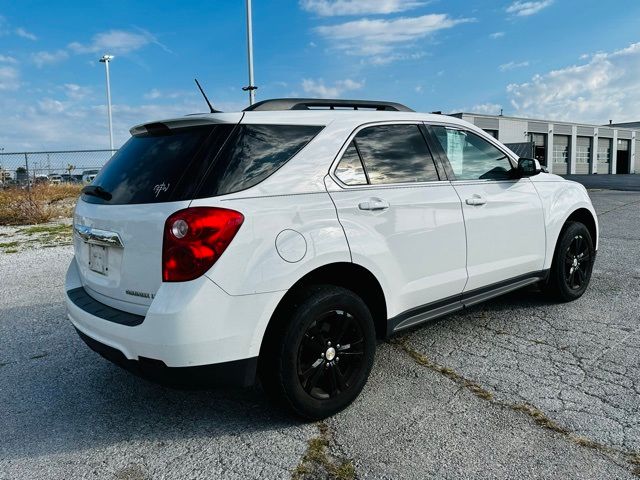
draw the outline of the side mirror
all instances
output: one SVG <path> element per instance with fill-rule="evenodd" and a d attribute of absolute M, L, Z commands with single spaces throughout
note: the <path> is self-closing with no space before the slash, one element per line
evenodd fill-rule
<path fill-rule="evenodd" d="M 521 157 L 518 161 L 517 169 L 519 177 L 529 177 L 534 176 L 542 172 L 543 170 L 538 160 L 534 159 Z"/>

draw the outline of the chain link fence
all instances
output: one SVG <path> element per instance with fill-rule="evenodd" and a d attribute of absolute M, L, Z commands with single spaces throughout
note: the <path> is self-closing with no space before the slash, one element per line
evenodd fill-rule
<path fill-rule="evenodd" d="M 90 183 L 98 172 L 117 150 L 71 150 L 69 151 L 15 152 L 8 153 L 0 152 L 0 188 L 8 188 L 14 186 L 22 187 L 42 183 Z"/>

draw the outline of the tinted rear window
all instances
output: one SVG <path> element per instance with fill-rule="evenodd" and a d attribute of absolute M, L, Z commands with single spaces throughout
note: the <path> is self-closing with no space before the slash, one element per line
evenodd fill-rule
<path fill-rule="evenodd" d="M 292 125 L 240 125 L 233 134 L 216 159 L 210 173 L 203 183 L 197 196 L 201 198 L 231 193 L 247 189 L 258 184 L 272 174 L 300 151 L 323 128 L 318 126 Z"/>
<path fill-rule="evenodd" d="M 107 201 L 96 196 L 83 195 L 83 200 L 92 203 L 125 204 L 149 203 L 191 199 L 197 185 L 193 185 L 193 178 L 201 178 L 211 160 L 211 150 L 217 146 L 218 150 L 233 129 L 233 124 L 192 128 L 172 129 L 164 129 L 160 133 L 139 135 L 130 138 L 107 163 L 92 183 L 111 193 L 111 199 Z M 187 171 L 191 174 L 184 178 Z"/>
<path fill-rule="evenodd" d="M 216 125 L 201 127 L 176 129 L 158 128 L 157 133 L 134 136 L 113 156 L 93 182 L 111 195 L 110 200 L 85 194 L 82 199 L 91 203 L 122 204 L 157 203 L 221 195 L 246 189 L 259 183 L 273 173 L 291 158 L 319 132 L 323 127 L 311 126 L 257 125 Z"/>

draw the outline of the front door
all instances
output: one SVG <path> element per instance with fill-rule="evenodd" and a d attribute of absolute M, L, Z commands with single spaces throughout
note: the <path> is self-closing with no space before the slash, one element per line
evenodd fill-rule
<path fill-rule="evenodd" d="M 542 203 L 531 180 L 527 178 L 513 179 L 511 173 L 513 166 L 507 155 L 497 145 L 477 133 L 462 129 L 439 126 L 433 126 L 428 129 L 438 151 L 448 159 L 453 177 L 452 184 L 461 200 L 466 229 L 468 281 L 463 291 L 468 292 L 523 276 L 540 272 L 544 265 L 546 240 Z"/>
<path fill-rule="evenodd" d="M 362 128 L 347 145 L 335 170 L 327 180 L 327 188 L 336 206 L 339 219 L 344 229 L 354 262 L 368 269 L 379 279 L 386 294 L 388 316 L 393 317 L 408 310 L 461 294 L 467 279 L 465 231 L 459 198 L 449 181 L 441 180 L 423 134 L 424 128 L 416 124 L 383 124 Z"/>

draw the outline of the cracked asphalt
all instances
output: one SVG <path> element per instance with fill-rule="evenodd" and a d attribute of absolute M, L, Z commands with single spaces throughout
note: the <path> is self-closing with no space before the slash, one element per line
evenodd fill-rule
<path fill-rule="evenodd" d="M 601 242 L 591 285 L 584 297 L 570 304 L 550 304 L 533 289 L 516 292 L 422 327 L 379 345 L 376 363 L 367 387 L 352 407 L 326 421 L 329 456 L 337 463 L 352 462 L 356 478 L 634 478 L 640 457 L 640 413 L 640 193 L 592 191 L 591 195 L 600 218 Z M 67 246 L 0 254 L 0 479 L 88 478 L 99 479 L 200 478 L 290 478 L 308 452 L 309 441 L 319 437 L 318 425 L 301 423 L 266 402 L 260 389 L 177 391 L 145 382 L 106 362 L 83 345 L 64 316 L 62 293 L 65 269 L 73 252 Z M 322 468 L 309 468 L 312 477 L 323 476 Z M 539 413 L 537 417 L 524 411 L 522 405 Z"/>

